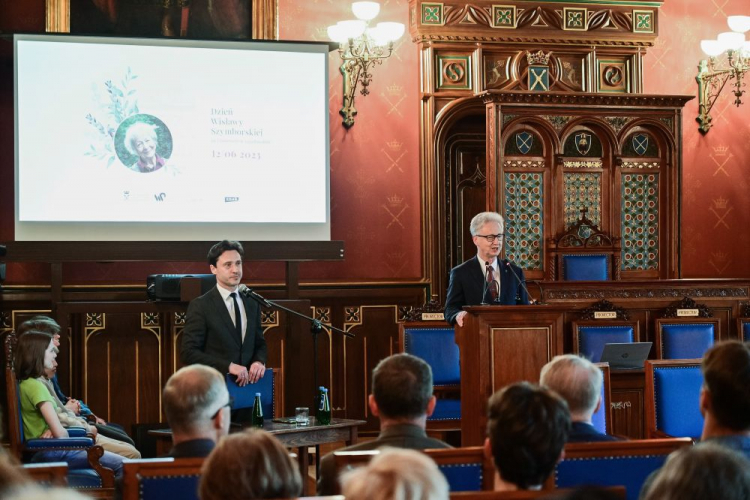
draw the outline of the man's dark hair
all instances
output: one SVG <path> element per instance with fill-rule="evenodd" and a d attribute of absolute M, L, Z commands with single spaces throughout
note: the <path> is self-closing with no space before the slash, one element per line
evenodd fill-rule
<path fill-rule="evenodd" d="M 60 334 L 60 325 L 53 319 L 47 316 L 39 315 L 32 317 L 20 324 L 16 331 L 17 335 L 20 336 L 32 330 L 47 333 L 54 336 Z"/>
<path fill-rule="evenodd" d="M 45 353 L 52 340 L 52 335 L 42 332 L 32 330 L 27 332 L 19 337 L 16 348 L 15 365 L 15 371 L 16 377 L 19 382 L 29 378 L 38 378 L 45 374 L 45 370 L 44 363 Z"/>
<path fill-rule="evenodd" d="M 212 246 L 209 251 L 207 257 L 208 263 L 215 267 L 219 258 L 224 252 L 235 250 L 244 258 L 244 249 L 240 242 L 229 240 L 222 240 L 222 241 Z"/>
<path fill-rule="evenodd" d="M 433 394 L 432 372 L 430 367 L 424 360 L 406 353 L 393 355 L 380 361 L 373 371 L 372 388 L 372 393 L 379 409 L 383 416 L 394 419 L 413 419 L 425 415 L 428 404 Z"/>
<path fill-rule="evenodd" d="M 720 426 L 741 432 L 750 430 L 750 344 L 737 341 L 728 341 L 717 344 L 707 351 L 702 362 L 702 370 L 706 387 L 711 401 L 711 412 Z"/>
<path fill-rule="evenodd" d="M 559 459 L 571 427 L 571 420 L 568 407 L 564 400 L 548 389 L 526 382 L 520 382 L 508 386 L 494 394 L 490 399 L 488 405 L 488 423 L 487 430 L 496 468 L 502 479 L 524 489 L 542 484 L 550 475 Z"/>

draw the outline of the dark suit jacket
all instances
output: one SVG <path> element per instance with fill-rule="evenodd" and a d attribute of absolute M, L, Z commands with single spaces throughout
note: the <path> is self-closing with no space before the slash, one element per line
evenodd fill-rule
<path fill-rule="evenodd" d="M 210 439 L 195 439 L 193 440 L 187 441 L 174 445 L 166 457 L 179 458 L 207 458 L 211 452 L 215 447 L 216 443 Z"/>
<path fill-rule="evenodd" d="M 455 316 L 462 311 L 462 307 L 468 305 L 479 305 L 483 303 L 482 294 L 485 288 L 484 263 L 480 263 L 478 257 L 476 256 L 453 268 L 451 272 L 444 313 L 446 319 L 451 325 L 455 325 Z M 510 262 L 510 266 L 519 278 L 515 277 L 508 267 L 508 261 L 504 259 L 498 262 L 501 290 L 496 304 L 504 305 L 529 304 L 529 299 L 525 289 L 519 283 L 518 278 L 525 284 L 525 278 L 522 270 Z M 484 302 L 490 304 L 490 298 L 488 290 Z"/>
<path fill-rule="evenodd" d="M 619 441 L 620 439 L 614 436 L 600 433 L 594 426 L 583 422 L 573 422 L 568 438 L 567 442 L 570 443 L 596 442 L 609 441 Z"/>
<path fill-rule="evenodd" d="M 392 447 L 420 450 L 425 449 L 434 449 L 451 448 L 451 446 L 439 440 L 428 437 L 424 429 L 416 425 L 408 424 L 402 424 L 389 427 L 381 431 L 377 439 L 358 444 L 345 448 L 339 451 L 353 451 L 372 450 L 387 446 Z M 337 472 L 333 454 L 328 454 L 321 459 L 317 485 L 317 494 L 322 496 L 338 494 L 339 490 Z"/>
<path fill-rule="evenodd" d="M 186 321 L 182 336 L 181 359 L 184 364 L 202 364 L 214 367 L 222 374 L 228 373 L 229 364 L 234 363 L 248 367 L 256 360 L 266 364 L 267 348 L 261 327 L 260 305 L 240 295 L 245 309 L 248 324 L 246 330 L 244 343 L 237 334 L 230 315 L 218 289 L 214 287 L 205 294 L 190 302 L 187 312 Z"/>

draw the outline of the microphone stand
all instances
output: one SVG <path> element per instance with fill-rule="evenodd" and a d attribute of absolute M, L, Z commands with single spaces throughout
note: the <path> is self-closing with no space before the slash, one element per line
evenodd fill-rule
<path fill-rule="evenodd" d="M 286 307 L 274 301 L 266 299 L 253 290 L 244 285 L 240 285 L 239 291 L 242 295 L 259 303 L 260 305 L 270 309 L 278 309 L 286 312 L 310 322 L 310 329 L 313 341 L 313 375 L 315 391 L 319 390 L 318 379 L 318 335 L 322 332 L 324 327 L 320 321 L 312 317 Z M 355 338 L 354 334 L 345 331 L 333 326 L 327 326 L 333 331 L 335 331 L 344 336 L 351 338 Z M 316 408 L 318 396 L 316 394 L 313 407 Z"/>

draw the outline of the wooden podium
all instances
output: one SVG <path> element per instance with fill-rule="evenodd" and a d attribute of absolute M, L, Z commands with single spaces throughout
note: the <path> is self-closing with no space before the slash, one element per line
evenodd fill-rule
<path fill-rule="evenodd" d="M 456 327 L 456 341 L 460 350 L 461 376 L 461 425 L 462 447 L 482 445 L 486 435 L 487 401 L 492 394 L 506 385 L 521 380 L 537 382 L 541 368 L 556 355 L 563 354 L 564 344 L 564 313 L 571 308 L 567 305 L 545 305 L 541 306 L 469 306 L 464 308 L 468 313 L 464 319 L 464 327 Z"/>

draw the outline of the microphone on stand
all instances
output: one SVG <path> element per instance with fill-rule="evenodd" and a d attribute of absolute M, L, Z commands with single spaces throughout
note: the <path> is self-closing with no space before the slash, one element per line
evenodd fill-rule
<path fill-rule="evenodd" d="M 489 305 L 486 301 L 486 294 L 488 290 L 488 283 L 486 275 L 486 268 L 483 280 L 482 300 L 480 305 Z"/>
<path fill-rule="evenodd" d="M 530 303 L 534 302 L 525 284 L 524 280 L 521 280 L 517 273 L 513 269 L 511 262 L 504 258 L 504 264 L 507 269 L 512 273 L 516 280 L 526 293 L 529 299 Z M 520 297 L 517 295 L 516 299 L 518 300 Z"/>
<path fill-rule="evenodd" d="M 248 288 L 245 284 L 241 284 L 238 289 L 239 293 L 243 295 L 244 297 L 249 298 L 257 302 L 263 306 L 269 308 L 273 308 L 273 305 L 266 299 L 257 293 L 252 289 Z"/>

